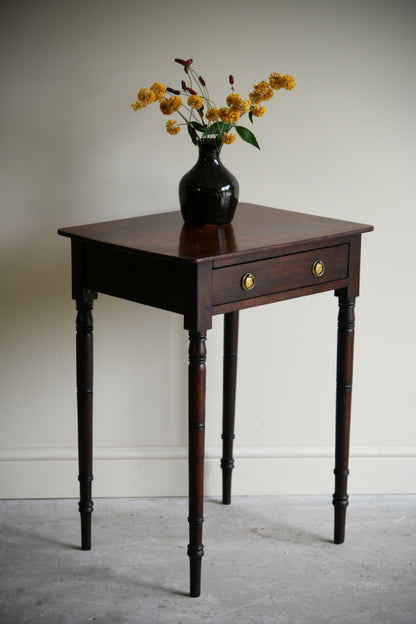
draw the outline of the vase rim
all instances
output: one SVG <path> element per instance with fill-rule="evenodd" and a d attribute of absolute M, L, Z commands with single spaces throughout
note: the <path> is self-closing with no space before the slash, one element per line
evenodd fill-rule
<path fill-rule="evenodd" d="M 197 139 L 198 143 L 215 143 L 215 138 L 209 137 L 202 137 Z"/>
<path fill-rule="evenodd" d="M 211 139 L 212 138 L 208 139 L 204 138 L 206 139 L 198 139 L 197 142 L 197 146 L 199 147 L 201 146 L 210 147 L 219 151 L 221 150 L 222 144 L 222 143 L 218 146 L 215 138 Z"/>

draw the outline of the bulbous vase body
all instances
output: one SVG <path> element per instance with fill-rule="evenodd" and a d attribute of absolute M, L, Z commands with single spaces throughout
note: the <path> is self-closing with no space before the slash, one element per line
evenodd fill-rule
<path fill-rule="evenodd" d="M 179 198 L 181 211 L 185 223 L 196 225 L 214 225 L 219 226 L 228 224 L 232 221 L 238 203 L 239 191 L 239 183 L 232 173 L 225 168 L 220 159 L 220 151 L 213 140 L 200 141 L 198 145 L 199 153 L 198 161 L 192 169 L 184 175 L 179 184 Z"/>

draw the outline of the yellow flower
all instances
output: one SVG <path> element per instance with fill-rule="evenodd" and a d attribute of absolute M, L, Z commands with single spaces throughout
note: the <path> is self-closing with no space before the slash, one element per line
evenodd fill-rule
<path fill-rule="evenodd" d="M 165 100 L 160 103 L 160 109 L 162 113 L 167 115 L 171 114 L 170 108 L 167 100 Z"/>
<path fill-rule="evenodd" d="M 224 133 L 221 138 L 222 138 L 222 142 L 226 144 L 229 144 L 233 143 L 236 139 L 236 135 L 232 134 L 228 134 Z"/>
<path fill-rule="evenodd" d="M 221 119 L 224 123 L 235 123 L 239 120 L 240 116 L 240 112 L 239 111 L 232 108 L 231 108 L 224 107 L 219 109 L 218 114 Z"/>
<path fill-rule="evenodd" d="M 254 100 L 257 102 L 270 100 L 273 96 L 273 90 L 270 86 L 266 81 L 262 81 L 254 86 L 254 90 L 249 95 L 250 99 Z"/>
<path fill-rule="evenodd" d="M 261 106 L 255 105 L 251 110 L 252 114 L 256 117 L 260 117 L 264 115 L 266 111 L 266 110 L 265 106 Z"/>
<path fill-rule="evenodd" d="M 180 130 L 180 127 L 174 124 L 177 124 L 176 120 L 168 120 L 166 124 L 166 129 L 169 134 L 174 135 L 178 134 Z"/>
<path fill-rule="evenodd" d="M 283 77 L 284 85 L 283 85 L 286 90 L 292 90 L 294 89 L 296 85 L 296 81 L 295 78 L 290 75 L 286 75 L 284 76 Z"/>
<path fill-rule="evenodd" d="M 166 87 L 160 83 L 156 82 L 149 89 L 155 93 L 156 100 L 161 101 L 165 95 Z"/>
<path fill-rule="evenodd" d="M 280 90 L 283 87 L 282 78 L 281 74 L 277 73 L 272 73 L 269 78 L 269 82 L 271 87 L 276 90 Z"/>
<path fill-rule="evenodd" d="M 140 100 L 135 100 L 137 101 L 130 105 L 135 111 L 140 110 L 143 106 L 142 102 L 138 101 Z"/>
<path fill-rule="evenodd" d="M 137 95 L 137 99 L 142 103 L 142 107 L 146 106 L 151 103 L 155 101 L 156 97 L 156 95 L 154 91 L 143 88 L 141 89 L 140 89 Z"/>
<path fill-rule="evenodd" d="M 277 73 L 272 73 L 269 79 L 270 85 L 273 89 L 278 90 L 282 88 L 288 90 L 292 90 L 295 88 L 296 84 L 295 78 L 289 75 L 282 76 Z"/>
<path fill-rule="evenodd" d="M 232 108 L 230 108 L 229 111 L 229 115 L 228 115 L 230 124 L 231 123 L 236 123 L 240 118 L 240 114 L 239 110 L 236 110 Z"/>
<path fill-rule="evenodd" d="M 241 96 L 237 93 L 232 93 L 227 97 L 226 102 L 229 107 L 239 109 L 243 101 Z"/>
<path fill-rule="evenodd" d="M 227 107 L 223 107 L 218 110 L 218 114 L 222 121 L 226 123 L 228 123 L 229 119 L 229 110 Z"/>
<path fill-rule="evenodd" d="M 188 99 L 188 105 L 193 108 L 198 109 L 202 108 L 203 106 L 203 102 L 202 98 L 198 95 L 190 95 Z"/>
<path fill-rule="evenodd" d="M 160 104 L 160 109 L 163 114 L 169 115 L 177 111 L 182 105 L 182 101 L 180 97 L 176 96 L 174 96 L 162 101 Z"/>
<path fill-rule="evenodd" d="M 169 103 L 170 101 L 170 106 L 173 112 L 177 111 L 182 105 L 182 101 L 180 97 L 175 95 L 171 97 L 170 97 L 168 101 Z"/>
<path fill-rule="evenodd" d="M 242 101 L 239 108 L 240 113 L 243 114 L 249 110 L 251 106 L 251 101 L 250 99 L 248 100 L 242 100 Z"/>
<path fill-rule="evenodd" d="M 207 120 L 211 122 L 217 121 L 219 117 L 219 113 L 217 109 L 214 106 L 207 111 L 206 116 Z"/>

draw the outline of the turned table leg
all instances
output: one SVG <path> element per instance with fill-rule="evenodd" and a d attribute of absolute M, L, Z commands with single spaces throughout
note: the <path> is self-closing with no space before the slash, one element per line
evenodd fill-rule
<path fill-rule="evenodd" d="M 92 418 L 93 396 L 93 318 L 92 314 L 93 304 L 93 299 L 77 299 L 76 337 L 76 366 L 77 388 L 78 430 L 78 454 L 80 493 L 79 509 L 81 518 L 81 550 L 91 550 L 91 516 L 93 509 L 93 502 L 91 498 L 92 480 Z"/>
<path fill-rule="evenodd" d="M 221 463 L 223 487 L 222 504 L 231 504 L 231 487 L 232 471 L 234 466 L 233 451 L 235 411 L 238 338 L 239 311 L 224 314 L 224 345 L 223 368 L 223 407 L 222 456 Z"/>
<path fill-rule="evenodd" d="M 333 496 L 334 514 L 334 542 L 338 544 L 343 543 L 345 535 L 346 510 L 348 505 L 347 482 L 349 471 L 348 467 L 352 385 L 355 317 L 354 312 L 355 298 L 349 298 L 342 292 L 339 296 L 339 306 L 337 352 L 336 414 L 336 434 L 335 457 L 335 492 Z"/>
<path fill-rule="evenodd" d="M 190 596 L 199 597 L 201 590 L 201 561 L 204 551 L 202 540 L 204 484 L 204 449 L 205 415 L 206 375 L 206 332 L 190 331 L 189 336 L 188 401 L 189 435 L 189 535 L 188 555 L 190 559 Z"/>

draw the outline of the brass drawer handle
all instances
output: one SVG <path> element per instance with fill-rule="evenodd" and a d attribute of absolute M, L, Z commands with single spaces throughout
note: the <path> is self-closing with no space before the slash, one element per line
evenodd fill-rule
<path fill-rule="evenodd" d="M 313 263 L 312 268 L 312 274 L 316 277 L 320 277 L 324 275 L 325 269 L 325 265 L 323 261 L 321 260 L 317 260 Z"/>
<path fill-rule="evenodd" d="M 253 289 L 256 281 L 254 275 L 250 273 L 246 273 L 242 278 L 241 283 L 242 288 L 246 291 L 249 291 Z"/>

